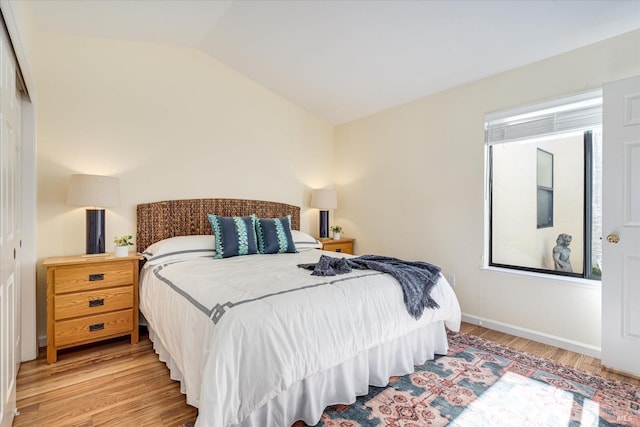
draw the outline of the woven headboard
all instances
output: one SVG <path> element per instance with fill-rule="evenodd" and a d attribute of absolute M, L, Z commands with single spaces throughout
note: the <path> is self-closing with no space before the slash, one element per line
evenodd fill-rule
<path fill-rule="evenodd" d="M 272 218 L 291 215 L 291 229 L 300 230 L 300 208 L 296 206 L 275 202 L 239 199 L 187 199 L 164 201 L 137 205 L 137 231 L 136 240 L 137 250 L 142 252 L 151 244 L 166 238 L 185 235 L 193 235 L 212 234 L 211 227 L 207 217 L 208 213 L 225 216 L 244 216 L 255 214 L 261 218 Z"/>

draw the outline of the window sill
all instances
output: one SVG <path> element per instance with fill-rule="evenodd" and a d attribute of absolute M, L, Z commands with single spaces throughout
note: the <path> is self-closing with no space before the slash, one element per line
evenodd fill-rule
<path fill-rule="evenodd" d="M 508 275 L 525 276 L 532 278 L 536 278 L 561 282 L 566 285 L 579 287 L 583 289 L 588 289 L 601 290 L 601 281 L 588 279 L 565 276 L 547 274 L 534 272 L 511 269 L 499 267 L 487 266 L 479 268 L 483 271 Z"/>

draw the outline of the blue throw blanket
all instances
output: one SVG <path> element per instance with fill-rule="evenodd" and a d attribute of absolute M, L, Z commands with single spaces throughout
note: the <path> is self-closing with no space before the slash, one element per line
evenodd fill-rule
<path fill-rule="evenodd" d="M 419 320 L 425 308 L 439 308 L 437 302 L 429 296 L 438 279 L 441 268 L 426 262 L 411 262 L 389 257 L 373 255 L 365 255 L 353 258 L 337 258 L 321 255 L 319 262 L 312 264 L 298 264 L 302 268 L 313 270 L 312 275 L 325 276 L 331 276 L 348 273 L 355 269 L 369 269 L 389 274 L 399 282 L 404 294 L 404 302 L 408 312 L 413 317 Z"/>

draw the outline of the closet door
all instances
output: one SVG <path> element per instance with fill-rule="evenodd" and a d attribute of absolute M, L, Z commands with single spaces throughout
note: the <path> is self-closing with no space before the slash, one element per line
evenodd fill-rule
<path fill-rule="evenodd" d="M 0 240 L 0 427 L 11 426 L 16 408 L 16 380 L 19 363 L 20 339 L 20 326 L 19 322 L 20 306 L 19 296 L 20 246 L 20 147 L 20 103 L 16 86 L 16 65 L 9 39 L 4 28 L 0 28 Z"/>

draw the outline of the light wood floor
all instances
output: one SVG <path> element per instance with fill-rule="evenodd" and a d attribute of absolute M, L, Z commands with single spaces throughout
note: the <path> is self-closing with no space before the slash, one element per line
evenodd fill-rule
<path fill-rule="evenodd" d="M 176 427 L 196 417 L 195 409 L 187 405 L 177 383 L 170 379 L 165 365 L 159 361 L 146 335 L 142 333 L 140 343 L 131 346 L 128 338 L 109 341 L 78 349 L 71 349 L 59 352 L 58 363 L 46 364 L 46 353 L 42 348 L 38 360 L 22 363 L 18 376 L 17 391 L 17 404 L 20 415 L 15 418 L 13 426 L 20 426 L 167 426 Z M 640 379 L 626 377 L 602 369 L 597 359 L 487 329 L 479 326 L 463 323 L 462 331 L 523 351 L 549 358 L 580 369 L 640 386 Z"/>

